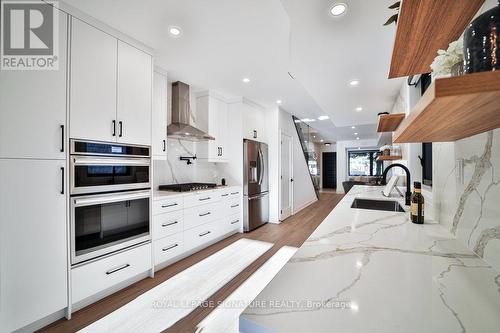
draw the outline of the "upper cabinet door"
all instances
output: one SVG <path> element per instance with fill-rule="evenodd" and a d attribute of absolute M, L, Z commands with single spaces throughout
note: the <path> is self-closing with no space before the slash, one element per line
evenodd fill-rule
<path fill-rule="evenodd" d="M 217 116 L 218 120 L 218 136 L 217 141 L 220 148 L 220 160 L 227 160 L 227 153 L 226 149 L 228 145 L 227 143 L 228 131 L 228 105 L 224 101 L 218 100 Z"/>
<path fill-rule="evenodd" d="M 162 159 L 166 160 L 167 156 L 166 150 L 167 120 L 167 76 L 161 73 L 154 71 L 153 90 L 153 111 L 152 120 L 153 118 L 152 127 L 152 145 L 153 157 L 156 159 Z"/>
<path fill-rule="evenodd" d="M 118 142 L 133 144 L 151 145 L 152 81 L 152 57 L 148 54 L 119 40 L 118 45 L 118 76 L 117 121 Z"/>
<path fill-rule="evenodd" d="M 67 15 L 55 9 L 55 15 L 59 15 L 59 39 L 58 70 L 28 70 L 2 71 L 0 75 L 0 158 L 64 159 L 66 146 L 65 138 L 66 124 L 66 109 L 67 39 Z"/>
<path fill-rule="evenodd" d="M 116 121 L 117 62 L 117 39 L 73 17 L 72 24 L 71 42 L 70 101 L 70 137 L 73 138 L 103 141 L 116 141 L 114 121 Z"/>

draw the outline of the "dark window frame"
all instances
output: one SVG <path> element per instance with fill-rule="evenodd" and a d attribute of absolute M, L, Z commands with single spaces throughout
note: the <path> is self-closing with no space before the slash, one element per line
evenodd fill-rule
<path fill-rule="evenodd" d="M 422 174 L 422 178 L 423 184 L 428 186 L 432 186 L 433 159 L 432 152 L 432 143 L 422 143 L 422 154 L 421 158 Z M 432 82 L 430 74 L 423 74 L 420 79 L 419 85 L 420 84 L 421 95 L 422 97 L 427 89 L 428 89 Z"/>
<path fill-rule="evenodd" d="M 376 160 L 379 155 L 379 150 L 375 149 L 364 149 L 362 150 L 348 150 L 347 153 L 348 177 L 353 177 L 361 176 L 368 177 L 378 177 L 382 175 L 383 171 L 383 163 L 382 161 L 378 161 Z M 359 154 L 362 153 L 368 153 L 370 154 L 369 158 L 370 160 L 369 171 L 370 175 L 355 175 L 351 174 L 351 154 Z M 377 171 L 380 170 L 380 173 L 376 172 L 377 173 L 373 175 L 374 163 L 378 165 L 377 170 Z"/>

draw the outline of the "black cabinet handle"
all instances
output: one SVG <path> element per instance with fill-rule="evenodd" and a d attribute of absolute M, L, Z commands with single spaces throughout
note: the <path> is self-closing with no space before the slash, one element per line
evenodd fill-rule
<path fill-rule="evenodd" d="M 162 247 L 162 251 L 167 251 L 174 248 L 178 246 L 177 242 L 176 244 L 174 244 L 170 246 L 163 248 Z"/>
<path fill-rule="evenodd" d="M 199 198 L 199 201 L 204 201 L 209 200 L 212 198 L 210 197 L 206 197 L 204 198 Z"/>
<path fill-rule="evenodd" d="M 116 120 L 114 120 L 112 121 L 113 129 L 112 136 L 116 136 Z"/>
<path fill-rule="evenodd" d="M 200 236 L 198 237 L 202 237 L 207 235 L 211 233 L 211 231 L 207 231 L 198 235 Z"/>
<path fill-rule="evenodd" d="M 64 192 L 65 186 L 65 168 L 63 167 L 60 168 L 61 172 L 61 189 L 60 193 L 63 195 L 64 195 L 65 191 Z"/>
<path fill-rule="evenodd" d="M 178 205 L 177 203 L 173 203 L 171 204 L 163 205 L 160 207 L 165 208 L 173 207 Z"/>
<path fill-rule="evenodd" d="M 207 213 L 199 214 L 200 218 L 201 217 L 207 216 L 211 214 L 211 212 L 205 212 Z"/>
<path fill-rule="evenodd" d="M 126 264 L 124 265 L 119 267 L 108 271 L 107 270 L 106 274 L 109 275 L 124 269 L 131 266 L 129 265 L 131 264 Z"/>
<path fill-rule="evenodd" d="M 64 125 L 60 125 L 61 131 L 61 145 L 60 152 L 64 152 L 65 144 L 64 145 L 65 141 L 65 138 Z"/>
<path fill-rule="evenodd" d="M 231 208 L 235 208 L 239 206 L 239 204 L 234 204 L 236 205 L 231 205 Z"/>
<path fill-rule="evenodd" d="M 230 225 L 235 224 L 239 222 L 239 219 L 238 219 L 236 220 L 235 220 L 229 223 L 232 224 Z"/>
<path fill-rule="evenodd" d="M 220 156 L 223 156 L 223 147 L 220 148 L 221 152 Z"/>
<path fill-rule="evenodd" d="M 122 137 L 123 135 L 123 122 L 121 121 L 119 121 L 119 137 Z"/>
<path fill-rule="evenodd" d="M 167 151 L 166 150 L 166 140 L 163 140 L 163 152 Z"/>
<path fill-rule="evenodd" d="M 162 227 L 165 227 L 177 224 L 179 222 L 177 221 L 173 221 L 175 222 L 166 223 L 162 224 Z"/>

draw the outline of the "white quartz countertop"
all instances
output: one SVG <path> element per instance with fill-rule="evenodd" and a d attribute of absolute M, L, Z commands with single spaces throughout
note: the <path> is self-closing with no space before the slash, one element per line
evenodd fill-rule
<path fill-rule="evenodd" d="M 261 327 L 254 332 L 385 332 L 441 332 L 500 332 L 500 274 L 456 240 L 446 229 L 436 222 L 428 220 L 423 226 L 410 223 L 408 213 L 352 209 L 351 204 L 355 198 L 389 199 L 382 197 L 380 187 L 355 186 L 320 225 L 272 281 L 243 313 L 241 332 L 246 333 L 245 328 L 249 321 Z M 401 202 L 404 208 L 404 199 L 395 199 Z"/>
<path fill-rule="evenodd" d="M 153 200 L 161 200 L 169 198 L 180 197 L 182 197 L 196 194 L 201 193 L 208 193 L 216 191 L 218 191 L 226 189 L 230 190 L 231 189 L 241 189 L 241 185 L 229 185 L 221 186 L 223 185 L 219 185 L 214 188 L 207 189 L 201 190 L 184 192 L 170 191 L 159 190 L 157 189 L 153 191 Z"/>

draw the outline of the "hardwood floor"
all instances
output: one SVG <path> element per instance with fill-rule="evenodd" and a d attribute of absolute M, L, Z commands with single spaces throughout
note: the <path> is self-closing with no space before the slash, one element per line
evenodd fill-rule
<path fill-rule="evenodd" d="M 287 245 L 296 247 L 300 246 L 326 217 L 342 198 L 343 194 L 329 193 L 321 193 L 318 201 L 302 210 L 279 224 L 267 224 L 249 233 L 234 235 L 163 269 L 155 273 L 155 277 L 142 280 L 126 288 L 74 313 L 71 320 L 62 319 L 44 328 L 38 332 L 74 332 L 79 330 L 119 308 L 148 290 L 162 283 L 178 273 L 202 260 L 241 238 L 247 238 L 274 243 L 274 246 L 208 299 L 214 304 L 225 299 L 229 295 L 277 251 L 283 246 Z M 165 331 L 167 332 L 194 332 L 197 324 L 214 309 L 209 307 L 199 307 Z"/>

